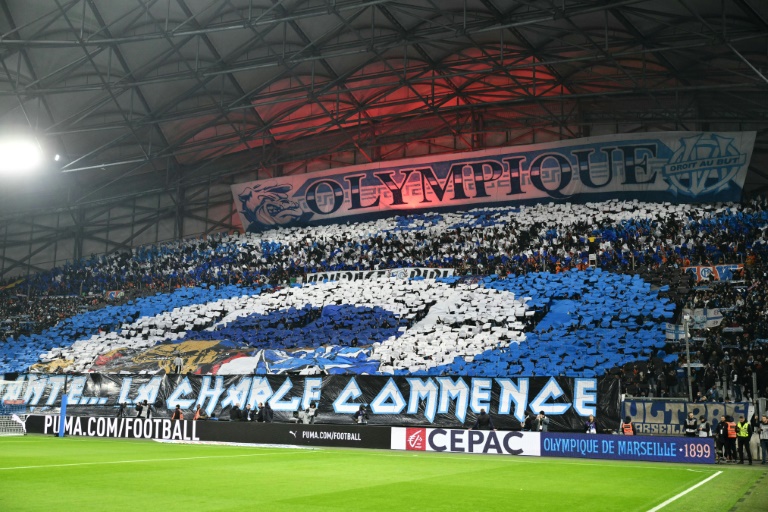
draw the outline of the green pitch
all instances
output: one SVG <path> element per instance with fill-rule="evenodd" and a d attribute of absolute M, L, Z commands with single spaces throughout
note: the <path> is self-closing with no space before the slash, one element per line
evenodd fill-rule
<path fill-rule="evenodd" d="M 768 511 L 766 466 L 699 466 L 586 460 L 331 449 L 290 449 L 229 446 L 164 444 L 155 442 L 71 437 L 62 439 L 32 435 L 0 438 L 0 511 L 192 511 L 224 510 L 299 511 L 475 511 L 553 510 L 564 507 L 568 511 L 648 511 L 722 470 L 718 476 L 660 509 L 664 511 Z"/>

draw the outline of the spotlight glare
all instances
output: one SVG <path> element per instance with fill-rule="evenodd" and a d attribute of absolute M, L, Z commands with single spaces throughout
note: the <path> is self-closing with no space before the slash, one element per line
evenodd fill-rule
<path fill-rule="evenodd" d="M 0 140 L 0 174 L 9 175 L 15 175 L 26 172 L 37 170 L 40 166 L 42 162 L 42 155 L 39 146 L 35 140 L 16 138 Z"/>

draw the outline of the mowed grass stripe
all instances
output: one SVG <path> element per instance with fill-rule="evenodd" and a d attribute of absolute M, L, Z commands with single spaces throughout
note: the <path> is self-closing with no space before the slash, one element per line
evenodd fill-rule
<path fill-rule="evenodd" d="M 241 454 L 223 455 L 201 456 L 186 457 L 160 458 L 125 460 L 69 463 L 63 464 L 46 464 L 30 466 L 0 467 L 0 471 L 28 469 L 35 469 L 56 468 L 82 466 L 107 465 L 112 464 L 131 464 L 186 461 L 212 459 L 266 456 L 271 455 L 271 453 L 255 453 L 253 454 Z M 284 456 L 291 452 L 278 453 L 274 452 L 275 455 Z"/>
<path fill-rule="evenodd" d="M 78 438 L 55 439 L 27 436 L 30 442 L 3 443 L 0 438 L 0 464 L 4 467 L 84 463 L 88 465 L 37 468 L 33 471 L 3 471 L 0 481 L 0 511 L 52 510 L 134 510 L 138 508 L 154 510 L 225 510 L 242 507 L 274 511 L 305 510 L 332 511 L 361 510 L 463 510 L 506 511 L 529 506 L 537 508 L 566 507 L 570 511 L 647 511 L 713 473 L 714 467 L 561 459 L 420 453 L 416 454 L 342 449 L 301 450 L 211 445 L 177 445 L 143 441 Z M 740 490 L 747 472 L 732 468 L 713 481 L 728 485 L 729 493 L 709 494 L 709 483 L 662 509 L 710 512 L 729 509 L 752 483 Z M 143 461 L 135 463 L 120 463 L 127 460 Z"/>

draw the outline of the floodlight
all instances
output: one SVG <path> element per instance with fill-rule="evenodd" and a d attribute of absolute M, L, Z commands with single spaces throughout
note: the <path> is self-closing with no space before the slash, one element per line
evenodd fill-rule
<path fill-rule="evenodd" d="M 42 151 L 37 141 L 32 138 L 9 137 L 0 139 L 0 174 L 7 175 L 16 175 L 36 170 L 41 166 L 42 160 Z"/>

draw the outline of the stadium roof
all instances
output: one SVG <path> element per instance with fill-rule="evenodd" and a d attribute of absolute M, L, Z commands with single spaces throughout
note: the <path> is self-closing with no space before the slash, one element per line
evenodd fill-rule
<path fill-rule="evenodd" d="M 176 197 L 178 191 L 203 184 L 244 181 L 421 154 L 467 150 L 621 132 L 675 130 L 757 130 L 758 136 L 747 189 L 765 192 L 768 181 L 768 3 L 761 0 L 550 0 L 544 1 L 454 0 L 11 0 L 0 3 L 0 127 L 32 128 L 49 152 L 61 155 L 42 180 L 0 189 L 0 216 L 23 211 L 79 207 L 163 191 Z"/>
<path fill-rule="evenodd" d="M 418 0 L 412 1 L 119 0 L 18 0 L 1 4 L 2 60 L 0 95 L 0 123 L 33 127 L 62 158 L 63 184 L 77 183 L 80 194 L 145 174 L 150 182 L 171 172 L 180 180 L 259 169 L 263 175 L 296 173 L 323 166 L 311 162 L 352 152 L 334 165 L 402 156 L 397 146 L 447 137 L 459 139 L 459 147 L 473 148 L 530 141 L 536 128 L 553 132 L 553 138 L 571 138 L 617 127 L 619 131 L 666 129 L 759 129 L 758 152 L 765 150 L 768 121 L 768 3 L 752 0 L 582 1 Z M 501 141 L 492 135 L 512 130 L 520 137 Z"/>

